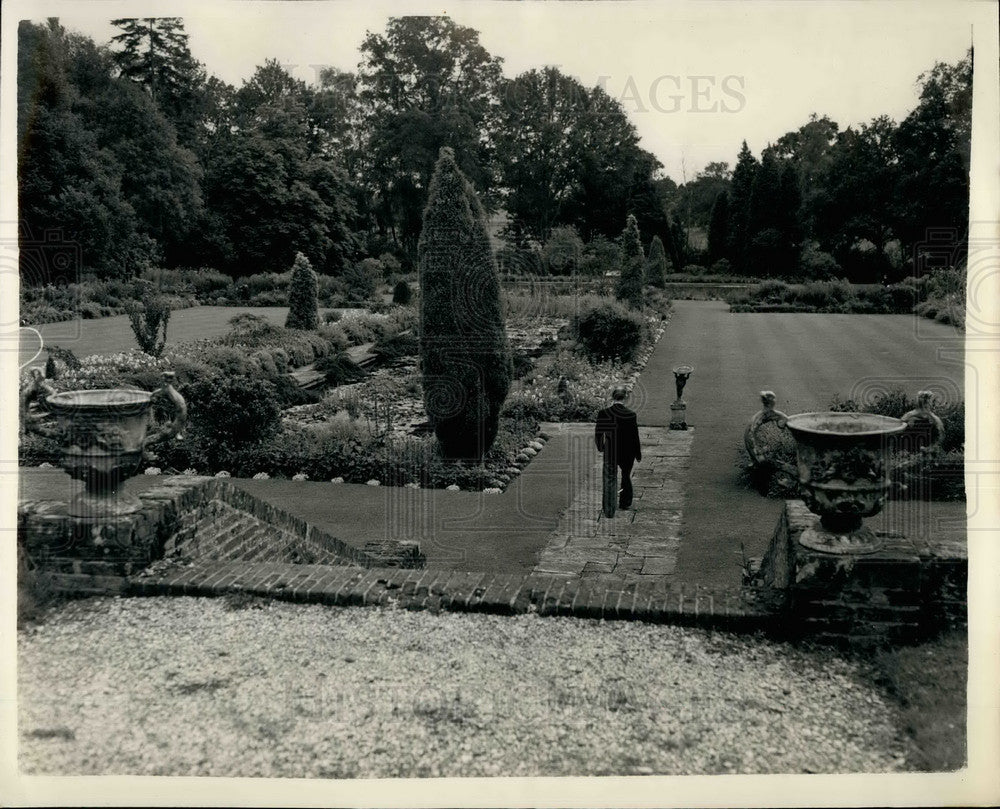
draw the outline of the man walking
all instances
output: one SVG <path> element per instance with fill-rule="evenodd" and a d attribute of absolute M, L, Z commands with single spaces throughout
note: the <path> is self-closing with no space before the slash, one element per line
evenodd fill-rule
<path fill-rule="evenodd" d="M 631 507 L 633 496 L 631 473 L 634 463 L 642 460 L 636 413 L 624 405 L 629 392 L 622 386 L 616 386 L 612 392 L 612 405 L 599 411 L 595 428 L 595 443 L 604 456 L 603 477 L 603 509 L 606 516 L 613 517 L 615 513 L 615 496 L 617 492 L 617 470 L 621 469 L 622 483 L 618 507 L 624 509 Z"/>

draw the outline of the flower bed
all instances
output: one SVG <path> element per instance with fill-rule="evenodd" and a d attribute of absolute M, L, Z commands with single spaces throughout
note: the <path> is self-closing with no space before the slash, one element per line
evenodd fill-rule
<path fill-rule="evenodd" d="M 58 389 L 129 386 L 155 388 L 164 369 L 176 370 L 180 391 L 189 398 L 191 422 L 182 439 L 150 455 L 149 464 L 166 472 L 268 477 L 443 488 L 497 492 L 503 490 L 545 445 L 540 422 L 592 421 L 615 384 L 633 385 L 665 326 L 666 312 L 647 313 L 641 341 L 631 362 L 589 360 L 574 339 L 570 320 L 560 315 L 513 316 L 507 326 L 512 349 L 522 365 L 502 411 L 497 439 L 481 463 L 456 462 L 441 457 L 424 410 L 421 381 L 412 341 L 396 340 L 414 326 L 415 311 L 401 308 L 382 315 L 359 315 L 323 325 L 317 333 L 285 330 L 250 317 L 236 318 L 231 333 L 221 340 L 180 344 L 158 360 L 136 351 L 85 359 L 74 373 L 66 369 L 54 383 Z M 287 370 L 348 346 L 379 341 L 392 344 L 380 367 L 361 382 L 332 389 L 319 402 L 295 403 Z M 30 435 L 22 445 L 22 463 L 54 462 L 58 448 L 51 443 L 43 447 Z M 266 399 L 273 396 L 286 408 L 279 415 Z"/>

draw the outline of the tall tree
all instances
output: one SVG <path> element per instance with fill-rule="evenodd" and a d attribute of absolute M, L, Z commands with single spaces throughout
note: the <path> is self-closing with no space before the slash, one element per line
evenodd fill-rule
<path fill-rule="evenodd" d="M 971 49 L 956 65 L 938 63 L 929 71 L 920 76 L 921 89 L 919 105 L 901 122 L 895 133 L 894 146 L 899 163 L 894 228 L 903 245 L 905 257 L 918 259 L 933 230 L 938 239 L 943 232 L 949 231 L 956 251 L 955 261 L 959 261 L 968 233 L 969 180 L 971 139 L 973 56 Z M 931 251 L 941 246 L 930 246 Z"/>
<path fill-rule="evenodd" d="M 441 152 L 431 183 L 419 248 L 421 299 L 420 349 L 425 407 L 444 456 L 454 458 L 481 459 L 496 438 L 500 410 L 509 390 L 512 372 L 500 298 L 499 280 L 481 207 L 474 189 L 458 167 L 453 150 L 445 146 Z"/>
<path fill-rule="evenodd" d="M 368 33 L 360 48 L 362 56 L 358 74 L 358 95 L 366 122 L 366 138 L 362 150 L 365 160 L 363 171 L 373 200 L 372 211 L 378 229 L 410 253 L 415 252 L 430 181 L 441 146 L 451 147 L 458 165 L 480 193 L 490 195 L 492 187 L 490 130 L 501 76 L 501 59 L 491 56 L 479 41 L 479 33 L 446 17 L 391 17 L 383 34 Z"/>
<path fill-rule="evenodd" d="M 326 274 L 340 274 L 354 249 L 350 228 L 353 211 L 346 174 L 336 155 L 311 150 L 313 132 L 307 110 L 312 97 L 303 82 L 295 79 L 274 60 L 269 60 L 233 95 L 231 125 L 216 132 L 205 155 L 205 198 L 217 235 L 210 249 L 216 260 L 235 274 L 285 270 L 300 250 L 317 270 Z"/>
<path fill-rule="evenodd" d="M 77 280 L 81 273 L 92 272 L 102 277 L 129 277 L 157 259 L 159 248 L 132 203 L 148 202 L 160 193 L 171 194 L 170 180 L 140 189 L 141 195 L 130 200 L 125 178 L 128 167 L 121 162 L 132 147 L 121 129 L 122 123 L 148 133 L 160 125 L 149 110 L 127 95 L 130 88 L 117 84 L 110 75 L 107 57 L 87 38 L 67 33 L 55 19 L 43 26 L 21 21 L 18 30 L 18 189 L 22 280 L 27 284 L 55 281 L 45 252 L 53 245 L 65 247 L 72 264 L 60 272 L 63 280 Z M 169 141 L 154 140 L 149 146 L 168 150 L 142 156 L 144 162 L 170 161 Z M 96 100 L 119 103 L 129 112 L 125 122 L 115 120 Z"/>
<path fill-rule="evenodd" d="M 732 178 L 729 204 L 730 214 L 730 222 L 729 231 L 731 240 L 729 258 L 739 272 L 747 272 L 747 253 L 749 245 L 749 223 L 752 188 L 759 164 L 744 140 L 738 155 Z"/>
<path fill-rule="evenodd" d="M 892 212 L 897 204 L 898 162 L 895 150 L 895 123 L 885 115 L 854 128 L 849 127 L 840 133 L 825 175 L 819 179 L 824 193 L 814 201 L 814 235 L 824 250 L 833 254 L 852 280 L 869 282 L 878 281 L 886 270 L 885 247 L 894 237 Z M 875 246 L 875 266 L 852 269 L 859 263 L 851 257 L 863 240 Z"/>
<path fill-rule="evenodd" d="M 712 210 L 708 233 L 708 260 L 710 265 L 714 264 L 727 256 L 729 245 L 729 223 L 730 219 L 729 198 L 727 191 L 722 191 L 717 196 Z"/>
<path fill-rule="evenodd" d="M 114 57 L 122 75 L 145 88 L 157 106 L 173 124 L 182 143 L 190 147 L 195 143 L 203 112 L 203 89 L 206 79 L 204 68 L 191 55 L 182 17 L 148 17 L 144 18 L 119 18 L 111 21 L 122 32 L 111 38 L 117 46 Z"/>
<path fill-rule="evenodd" d="M 505 82 L 501 90 L 500 125 L 495 135 L 498 174 L 504 190 L 503 203 L 518 242 L 528 238 L 540 243 L 547 241 L 552 228 L 568 221 L 569 203 L 579 191 L 577 140 L 575 133 L 580 125 L 585 106 L 586 89 L 573 78 L 565 76 L 556 67 L 547 67 L 542 70 L 531 70 Z"/>

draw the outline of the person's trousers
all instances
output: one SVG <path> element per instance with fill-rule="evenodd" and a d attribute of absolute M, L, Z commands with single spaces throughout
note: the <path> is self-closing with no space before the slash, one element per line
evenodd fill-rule
<path fill-rule="evenodd" d="M 621 491 L 619 499 L 619 508 L 625 509 L 630 507 L 632 503 L 634 493 L 631 478 L 631 472 L 635 461 L 630 461 L 626 463 L 620 462 L 618 464 L 621 474 Z"/>

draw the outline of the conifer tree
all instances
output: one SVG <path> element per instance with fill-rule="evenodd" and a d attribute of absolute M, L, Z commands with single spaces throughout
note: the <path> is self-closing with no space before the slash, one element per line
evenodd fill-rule
<path fill-rule="evenodd" d="M 659 236 L 654 236 L 650 246 L 647 268 L 646 282 L 654 286 L 661 288 L 665 287 L 665 278 L 667 267 L 666 256 L 663 243 Z"/>
<path fill-rule="evenodd" d="M 190 53 L 182 17 L 154 17 L 150 18 L 120 18 L 111 21 L 122 32 L 111 38 L 120 48 L 113 55 L 122 75 L 144 87 L 162 112 L 171 120 L 177 131 L 178 138 L 185 146 L 193 143 L 202 107 L 202 91 L 205 81 L 205 71 Z"/>
<path fill-rule="evenodd" d="M 425 407 L 444 457 L 480 460 L 496 438 L 500 412 L 510 386 L 512 370 L 501 305 L 499 279 L 482 208 L 473 187 L 459 169 L 452 149 L 444 146 L 440 153 L 429 190 L 418 249 L 421 296 L 420 315 L 420 353 Z"/>
<path fill-rule="evenodd" d="M 319 323 L 318 310 L 318 285 L 317 276 L 309 261 L 302 253 L 297 252 L 293 267 L 289 290 L 289 310 L 285 324 L 286 328 L 309 330 L 317 329 Z"/>
<path fill-rule="evenodd" d="M 729 258 L 738 271 L 745 273 L 747 269 L 747 251 L 749 244 L 749 228 L 750 200 L 754 178 L 759 166 L 744 139 L 732 177 L 729 204 L 730 213 L 728 230 L 730 239 Z"/>
<path fill-rule="evenodd" d="M 729 227 L 730 215 L 728 194 L 723 190 L 717 196 L 712 210 L 708 235 L 708 258 L 710 266 L 722 259 L 727 257 L 729 241 Z"/>
<path fill-rule="evenodd" d="M 636 218 L 630 214 L 627 219 L 626 225 L 619 240 L 622 253 L 622 266 L 615 294 L 617 299 L 626 303 L 632 308 L 638 309 L 642 307 L 643 285 L 645 274 L 645 262 Z"/>

